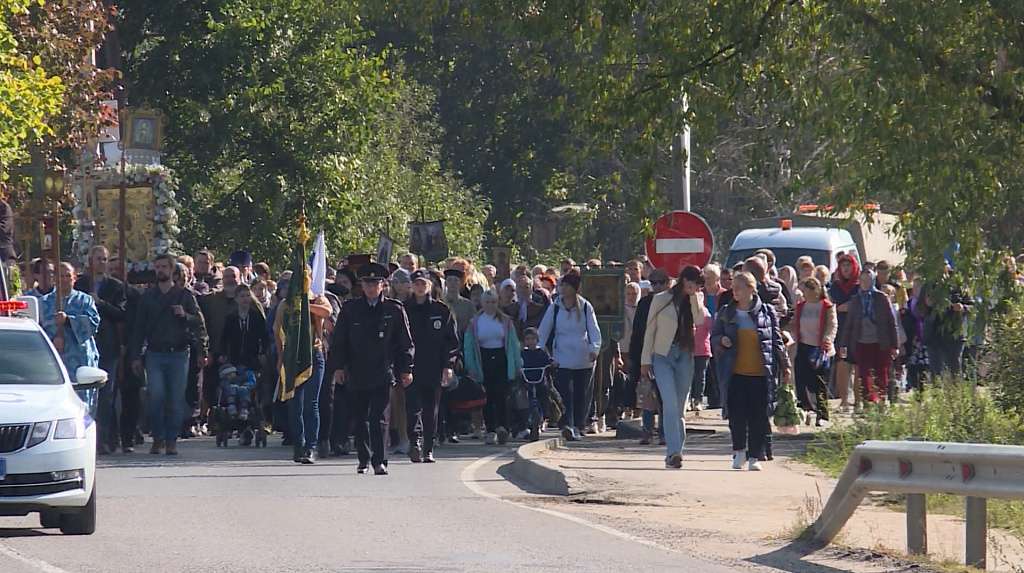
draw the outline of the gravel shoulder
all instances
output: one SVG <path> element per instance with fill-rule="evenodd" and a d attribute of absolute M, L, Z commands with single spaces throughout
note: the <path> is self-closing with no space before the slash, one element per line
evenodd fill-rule
<path fill-rule="evenodd" d="M 557 507 L 559 511 L 586 516 L 636 536 L 712 561 L 730 564 L 738 570 L 763 567 L 796 573 L 833 573 L 840 570 L 861 573 L 940 570 L 902 557 L 906 546 L 905 514 L 875 503 L 861 506 L 832 547 L 815 552 L 790 541 L 819 514 L 836 482 L 814 468 L 793 459 L 805 446 L 808 440 L 775 436 L 775 459 L 761 472 L 731 470 L 729 435 L 705 413 L 700 425 L 720 431 L 688 436 L 682 471 L 664 470 L 664 447 L 638 445 L 636 440 L 617 440 L 608 435 L 569 444 L 567 448 L 542 452 L 544 460 L 575 475 L 583 493 L 567 497 L 534 497 L 531 503 Z M 929 557 L 935 562 L 963 562 L 963 521 L 953 516 L 929 515 Z M 1002 531 L 990 531 L 989 570 L 1012 571 L 1024 564 L 1024 543 Z"/>

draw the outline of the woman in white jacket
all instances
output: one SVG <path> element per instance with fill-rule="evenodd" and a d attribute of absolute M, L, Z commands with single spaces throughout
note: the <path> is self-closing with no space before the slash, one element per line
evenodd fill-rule
<path fill-rule="evenodd" d="M 541 323 L 539 331 L 540 342 L 552 352 L 553 365 L 556 369 L 555 382 L 564 404 L 564 414 L 560 424 L 564 439 L 571 441 L 579 440 L 588 418 L 593 397 L 593 380 L 594 368 L 602 343 L 601 334 L 592 304 L 578 294 L 581 278 L 579 272 L 571 272 L 563 277 L 560 286 L 560 297 L 550 305 Z"/>
<path fill-rule="evenodd" d="M 648 318 L 641 361 L 641 376 L 653 378 L 661 395 L 663 406 L 663 421 L 667 448 L 665 468 L 680 469 L 682 465 L 682 452 L 685 441 L 685 423 L 682 418 L 692 385 L 694 367 L 695 327 L 704 323 L 709 317 L 701 290 L 703 279 L 701 270 L 694 266 L 687 266 L 681 272 L 678 280 L 672 288 L 655 296 L 652 302 Z"/>

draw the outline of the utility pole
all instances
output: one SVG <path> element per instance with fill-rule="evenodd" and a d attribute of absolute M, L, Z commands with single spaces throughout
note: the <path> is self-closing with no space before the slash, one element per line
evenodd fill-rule
<path fill-rule="evenodd" d="M 677 132 L 673 138 L 672 149 L 672 164 L 673 182 L 671 195 L 673 210 L 691 211 L 691 159 L 690 127 L 687 121 L 681 132 Z M 689 110 L 685 93 L 681 98 L 682 110 L 684 114 Z"/>

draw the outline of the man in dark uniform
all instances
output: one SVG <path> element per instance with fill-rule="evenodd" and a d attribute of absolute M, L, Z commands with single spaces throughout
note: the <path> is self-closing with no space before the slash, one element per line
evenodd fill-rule
<path fill-rule="evenodd" d="M 407 310 L 415 352 L 413 384 L 406 389 L 407 434 L 410 443 L 409 456 L 412 462 L 434 463 L 433 450 L 437 416 L 443 380 L 451 380 L 459 348 L 455 319 L 447 306 L 431 297 L 432 282 L 429 271 L 421 269 L 412 272 L 412 285 L 413 295 L 406 303 Z"/>
<path fill-rule="evenodd" d="M 123 282 L 108 274 L 108 263 L 109 253 L 106 247 L 98 245 L 90 249 L 87 272 L 81 275 L 74 286 L 75 289 L 90 294 L 93 298 L 101 318 L 96 340 L 100 356 L 100 368 L 108 372 L 108 381 L 100 390 L 96 416 L 99 433 L 97 444 L 97 453 L 101 455 L 108 454 L 117 449 L 119 438 L 115 397 L 120 381 L 119 377 L 122 345 L 122 333 L 127 317 L 126 311 L 127 295 Z"/>
<path fill-rule="evenodd" d="M 359 268 L 363 297 L 347 302 L 344 306 L 332 338 L 329 370 L 334 370 L 334 384 L 346 385 L 356 429 L 356 443 L 359 462 L 358 473 L 365 473 L 372 462 L 375 475 L 388 475 L 384 436 L 387 430 L 385 411 L 389 402 L 390 391 L 397 379 L 407 388 L 412 382 L 413 359 L 414 353 L 407 315 L 401 303 L 382 296 L 383 283 L 387 277 L 387 269 L 380 264 L 372 263 Z"/>

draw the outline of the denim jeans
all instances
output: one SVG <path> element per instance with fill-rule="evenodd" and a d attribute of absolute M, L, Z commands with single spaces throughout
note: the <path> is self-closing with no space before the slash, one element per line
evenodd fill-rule
<path fill-rule="evenodd" d="M 288 402 L 288 414 L 294 442 L 297 446 L 303 443 L 306 449 L 314 449 L 318 446 L 320 424 L 319 409 L 319 400 L 325 364 L 323 353 L 319 351 L 314 351 L 312 373 L 311 377 L 297 388 L 293 396 Z"/>
<path fill-rule="evenodd" d="M 563 398 L 564 413 L 560 426 L 565 427 L 574 427 L 581 431 L 585 428 L 590 411 L 590 404 L 593 399 L 593 384 L 594 368 L 574 369 L 558 368 L 556 372 L 556 387 Z"/>
<path fill-rule="evenodd" d="M 692 352 L 681 349 L 674 343 L 666 357 L 655 353 L 652 357 L 652 368 L 656 383 L 662 400 L 663 424 L 667 450 L 666 457 L 681 453 L 685 444 L 685 425 L 683 415 L 693 381 L 694 361 Z"/>
<path fill-rule="evenodd" d="M 696 356 L 694 359 L 694 366 L 693 383 L 691 391 L 693 401 L 701 402 L 705 394 L 708 368 L 710 357 L 706 356 Z"/>
<path fill-rule="evenodd" d="M 145 359 L 145 366 L 147 377 L 147 388 L 149 411 L 149 424 L 154 440 L 174 442 L 178 437 L 185 414 L 185 391 L 187 383 L 189 352 L 147 352 Z"/>

